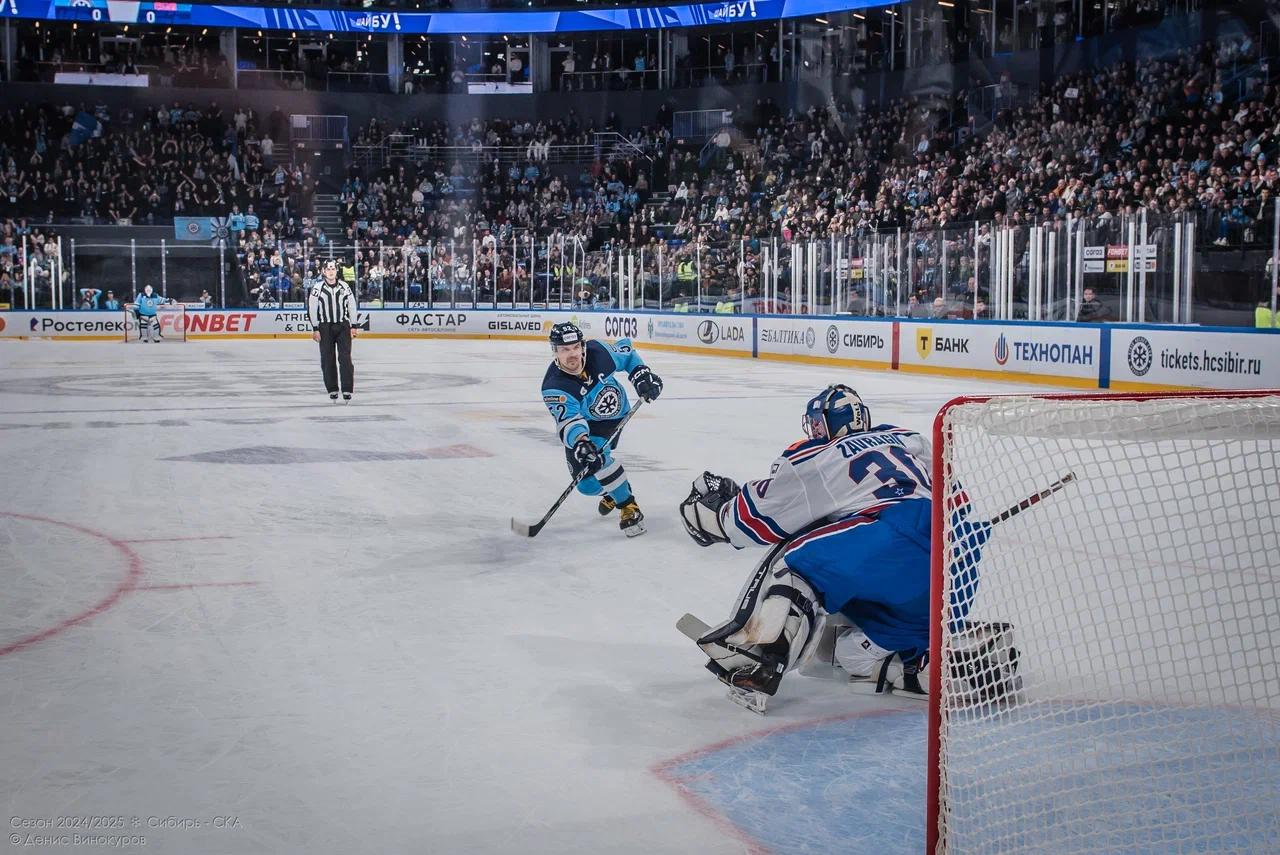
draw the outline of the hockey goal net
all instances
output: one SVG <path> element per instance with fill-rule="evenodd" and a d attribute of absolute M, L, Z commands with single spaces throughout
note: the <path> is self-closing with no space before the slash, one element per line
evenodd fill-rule
<path fill-rule="evenodd" d="M 942 409 L 935 423 L 933 588 L 927 832 L 929 853 L 1280 852 L 1280 488 L 1280 390 L 1271 392 L 1018 396 L 955 400 Z M 1028 497 L 1043 493 L 1066 477 L 1060 488 L 988 529 L 985 523 Z"/>
<path fill-rule="evenodd" d="M 186 342 L 186 307 L 179 303 L 170 303 L 157 307 L 156 326 L 149 332 L 143 329 L 144 321 L 137 315 L 135 304 L 128 304 L 123 307 L 125 318 L 125 342 L 134 342 L 156 340 L 166 342 Z M 153 338 L 158 330 L 159 339 Z"/>

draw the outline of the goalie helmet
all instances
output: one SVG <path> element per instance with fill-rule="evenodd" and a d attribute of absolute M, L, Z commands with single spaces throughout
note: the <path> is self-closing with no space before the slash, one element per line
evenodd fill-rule
<path fill-rule="evenodd" d="M 856 391 L 843 384 L 832 384 L 808 401 L 803 418 L 803 427 L 806 435 L 812 439 L 835 439 L 850 434 L 864 432 L 872 428 L 870 413 Z"/>
<path fill-rule="evenodd" d="M 553 325 L 549 337 L 550 344 L 553 350 L 559 346 L 578 344 L 584 343 L 584 337 L 581 329 L 575 324 L 571 322 L 564 322 Z"/>

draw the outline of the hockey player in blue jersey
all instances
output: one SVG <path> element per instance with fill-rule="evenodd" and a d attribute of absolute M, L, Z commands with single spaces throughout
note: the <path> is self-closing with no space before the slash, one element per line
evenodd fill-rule
<path fill-rule="evenodd" d="M 168 298 L 155 294 L 152 285 L 144 286 L 143 293 L 136 296 L 134 312 L 138 321 L 140 340 L 145 342 L 149 340 L 159 342 L 162 337 L 157 315 L 158 306 L 169 303 Z"/>
<path fill-rule="evenodd" d="M 894 691 L 917 697 L 927 696 L 927 656 L 930 630 L 931 452 L 928 441 L 916 432 L 886 424 L 873 425 L 869 409 L 852 388 L 833 384 L 808 402 L 802 421 L 808 438 L 790 446 L 774 464 L 769 477 L 736 485 L 732 480 L 704 472 L 679 510 L 687 531 L 701 546 L 725 541 L 736 547 L 772 547 L 739 596 L 735 616 L 697 639 L 711 660 L 707 667 L 732 688 L 772 696 L 785 672 L 801 666 L 822 641 L 851 680 L 874 692 Z M 960 536 L 965 558 L 959 562 L 951 618 L 963 622 L 977 587 L 977 564 L 991 524 L 969 524 L 967 499 L 955 489 L 949 518 Z M 839 616 L 823 640 L 827 615 Z"/>
<path fill-rule="evenodd" d="M 630 410 L 627 394 L 614 375 L 621 370 L 627 374 L 638 396 L 646 402 L 654 401 L 662 392 L 663 382 L 643 361 L 627 338 L 612 344 L 585 339 L 581 329 L 572 323 L 558 323 L 551 329 L 550 341 L 554 359 L 543 379 L 543 400 L 554 419 L 570 470 L 574 477 L 584 474 L 577 490 L 587 495 L 602 495 L 597 509 L 604 516 L 619 508 L 621 530 L 629 537 L 644 533 L 643 516 L 637 504 L 621 463 L 611 455 L 610 440 L 621 421 Z"/>

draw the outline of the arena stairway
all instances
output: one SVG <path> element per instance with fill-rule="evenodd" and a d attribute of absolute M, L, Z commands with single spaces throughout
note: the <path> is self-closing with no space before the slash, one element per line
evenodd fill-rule
<path fill-rule="evenodd" d="M 313 215 L 315 221 L 331 239 L 339 239 L 343 233 L 343 226 L 339 198 L 338 194 L 326 193 L 317 193 L 314 198 Z"/>

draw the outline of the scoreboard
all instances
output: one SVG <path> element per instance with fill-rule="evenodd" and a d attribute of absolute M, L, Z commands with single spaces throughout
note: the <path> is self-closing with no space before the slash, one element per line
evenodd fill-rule
<path fill-rule="evenodd" d="M 107 0 L 55 0 L 54 12 L 56 20 L 71 21 L 110 21 L 108 6 Z"/>
<path fill-rule="evenodd" d="M 123 2 L 119 0 L 53 0 L 53 18 L 63 21 L 127 23 L 131 24 L 194 25 L 192 4 L 168 2 Z"/>
<path fill-rule="evenodd" d="M 139 23 L 168 24 L 190 24 L 192 16 L 192 5 L 188 3 L 158 2 L 144 2 L 139 5 Z"/>
<path fill-rule="evenodd" d="M 402 12 L 281 6 L 225 5 L 144 0 L 0 0 L 0 19 L 50 20 L 95 23 L 161 25 L 340 33 L 484 35 L 656 30 L 747 23 L 764 23 L 786 19 L 898 5 L 907 0 L 720 0 L 682 4 L 552 11 L 480 11 Z"/>

